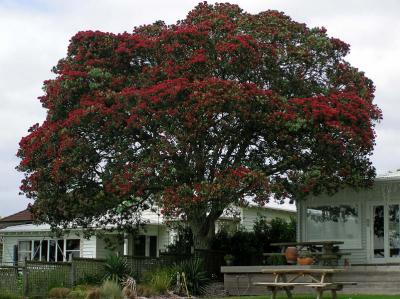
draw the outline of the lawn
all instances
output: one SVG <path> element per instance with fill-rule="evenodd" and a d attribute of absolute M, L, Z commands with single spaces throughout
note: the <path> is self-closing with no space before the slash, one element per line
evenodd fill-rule
<path fill-rule="evenodd" d="M 351 295 L 339 294 L 337 299 L 384 299 L 395 298 L 399 299 L 400 297 L 399 295 Z M 266 295 L 262 296 L 251 296 L 231 297 L 227 297 L 230 299 L 268 299 L 271 297 L 269 296 Z M 293 299 L 315 299 L 317 295 L 313 294 L 308 294 L 310 295 L 295 295 L 294 294 Z M 326 293 L 323 298 L 329 299 L 331 298 L 330 294 Z M 278 296 L 278 299 L 287 299 L 287 297 L 285 296 Z M 222 298 L 214 298 L 217 299 L 224 299 Z"/>

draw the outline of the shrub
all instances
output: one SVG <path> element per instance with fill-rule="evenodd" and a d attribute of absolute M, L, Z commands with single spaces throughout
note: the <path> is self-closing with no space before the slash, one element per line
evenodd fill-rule
<path fill-rule="evenodd" d="M 95 288 L 93 289 L 89 291 L 88 291 L 87 295 L 85 299 L 101 299 L 101 293 L 99 288 Z"/>
<path fill-rule="evenodd" d="M 88 291 L 86 290 L 80 289 L 77 289 L 73 290 L 68 294 L 66 298 L 69 299 L 85 299 L 87 297 Z"/>
<path fill-rule="evenodd" d="M 130 272 L 129 267 L 126 260 L 122 257 L 115 255 L 111 255 L 107 256 L 106 261 L 104 265 L 104 272 L 105 270 L 104 280 L 112 280 L 116 282 L 121 283 L 125 277 L 130 275 Z"/>
<path fill-rule="evenodd" d="M 149 297 L 155 295 L 166 295 L 167 291 L 171 289 L 176 271 L 176 267 L 161 267 L 145 273 L 143 280 L 141 284 L 137 286 L 137 291 L 139 296 Z"/>
<path fill-rule="evenodd" d="M 280 255 L 272 255 L 268 257 L 266 261 L 266 264 L 271 265 L 286 265 L 286 258 L 284 256 Z"/>
<path fill-rule="evenodd" d="M 289 221 L 279 218 L 275 218 L 269 221 L 263 216 L 258 216 L 253 227 L 253 231 L 246 231 L 241 229 L 230 236 L 226 231 L 221 231 L 217 233 L 212 242 L 212 249 L 216 250 L 220 250 L 235 256 L 235 265 L 249 265 L 260 264 L 263 260 L 262 253 L 267 252 L 272 252 L 277 249 L 271 247 L 269 243 L 288 242 L 296 242 L 296 223 L 293 218 Z M 275 260 L 274 262 L 278 263 L 280 261 Z"/>
<path fill-rule="evenodd" d="M 254 232 L 238 231 L 232 236 L 231 241 L 231 253 L 236 257 L 235 262 L 240 264 L 238 265 L 249 265 L 257 263 L 260 263 L 261 256 L 262 250 L 260 250 L 262 240 L 257 238 Z"/>
<path fill-rule="evenodd" d="M 67 296 L 66 298 L 69 299 L 86 299 L 91 291 L 98 289 L 96 287 L 88 285 L 76 285 Z M 95 298 L 97 298 L 96 296 Z"/>
<path fill-rule="evenodd" d="M 175 272 L 173 268 L 169 267 L 163 267 L 147 273 L 145 279 L 146 282 L 151 285 L 152 289 L 158 294 L 166 294 L 167 291 L 171 289 L 173 278 Z"/>
<path fill-rule="evenodd" d="M 117 282 L 109 280 L 106 280 L 102 285 L 100 289 L 100 297 L 103 299 L 123 299 L 122 290 L 120 286 Z"/>
<path fill-rule="evenodd" d="M 152 287 L 152 286 L 145 283 L 144 283 L 137 285 L 137 295 L 143 297 L 151 297 L 157 295 L 157 293 Z"/>
<path fill-rule="evenodd" d="M 185 273 L 186 281 L 188 289 L 190 294 L 196 295 L 200 294 L 202 289 L 207 286 L 210 282 L 209 278 L 206 271 L 204 269 L 204 265 L 202 259 L 191 259 L 182 262 L 175 267 L 174 272 Z"/>
<path fill-rule="evenodd" d="M 260 231 L 267 237 L 264 244 L 269 245 L 270 243 L 287 242 L 296 242 L 296 222 L 292 217 L 289 222 L 284 219 L 279 218 L 275 218 L 270 221 L 269 226 L 264 232 Z M 254 225 L 254 230 L 257 236 L 258 226 L 263 222 L 268 222 L 264 217 L 258 217 L 258 218 Z"/>
<path fill-rule="evenodd" d="M 100 285 L 103 280 L 104 275 L 96 274 L 85 273 L 84 275 L 77 280 L 77 284 L 82 285 Z"/>
<path fill-rule="evenodd" d="M 22 296 L 10 293 L 6 292 L 8 293 L 0 293 L 0 299 L 22 299 Z"/>
<path fill-rule="evenodd" d="M 67 297 L 67 296 L 71 291 L 71 290 L 67 288 L 62 288 L 62 287 L 60 288 L 52 288 L 48 293 L 48 297 L 51 298 L 58 298 L 62 299 Z"/>
<path fill-rule="evenodd" d="M 189 226 L 185 226 L 180 224 L 174 224 L 178 226 L 173 228 L 177 229 L 176 230 L 177 232 L 177 241 L 167 246 L 167 252 L 182 255 L 186 254 L 190 254 L 192 246 L 193 246 L 193 234 L 191 229 Z"/>

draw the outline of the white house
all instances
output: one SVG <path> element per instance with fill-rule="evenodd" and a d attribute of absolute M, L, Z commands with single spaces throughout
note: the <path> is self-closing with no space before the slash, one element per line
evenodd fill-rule
<path fill-rule="evenodd" d="M 376 178 L 372 188 L 358 191 L 348 189 L 341 191 L 333 196 L 317 196 L 297 203 L 298 218 L 297 237 L 299 241 L 310 241 L 335 240 L 345 242 L 339 247 L 352 254 L 347 257 L 351 264 L 387 264 L 400 262 L 400 172 L 395 172 Z"/>
<path fill-rule="evenodd" d="M 155 212 L 148 211 L 143 213 L 143 219 L 147 220 L 147 224 L 140 231 L 137 235 L 127 235 L 123 245 L 117 245 L 116 248 L 109 249 L 104 239 L 96 236 L 92 236 L 88 239 L 83 238 L 82 234 L 82 230 L 73 230 L 67 235 L 65 235 L 61 238 L 52 238 L 50 227 L 46 225 L 25 224 L 21 225 L 10 226 L 0 230 L 0 238 L 3 242 L 2 259 L 2 264 L 14 264 L 25 260 L 56 261 L 67 261 L 72 256 L 91 258 L 104 258 L 111 252 L 128 255 L 156 257 L 162 251 L 175 240 L 176 232 L 164 223 L 163 217 Z M 295 218 L 295 210 L 293 206 L 281 206 L 275 204 L 271 204 L 263 208 L 252 206 L 238 209 L 238 213 L 234 215 L 227 213 L 216 222 L 217 230 L 221 225 L 233 227 L 241 226 L 247 230 L 251 230 L 258 215 L 262 215 L 268 219 L 279 218 L 289 219 L 291 217 Z M 113 235 L 108 236 L 112 241 Z M 116 240 L 113 244 L 120 244 Z"/>

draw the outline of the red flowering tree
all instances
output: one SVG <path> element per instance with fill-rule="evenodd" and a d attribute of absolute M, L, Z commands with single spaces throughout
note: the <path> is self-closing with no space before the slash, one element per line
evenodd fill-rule
<path fill-rule="evenodd" d="M 33 126 L 26 137 L 22 138 L 18 155 L 22 159 L 18 169 L 26 174 L 20 190 L 35 201 L 32 208 L 37 219 L 55 226 L 70 223 L 86 226 L 94 221 L 101 226 L 112 222 L 119 228 L 130 225 L 132 211 L 144 209 L 153 204 L 160 206 L 166 215 L 185 218 L 193 229 L 196 245 L 205 248 L 214 232 L 214 222 L 229 204 L 243 204 L 249 199 L 262 205 L 272 198 L 300 200 L 309 194 L 333 193 L 343 186 L 364 187 L 370 185 L 375 173 L 369 159 L 374 145 L 374 125 L 381 117 L 381 112 L 373 102 L 374 88 L 372 81 L 345 60 L 350 47 L 338 39 L 329 37 L 324 28 L 309 28 L 276 11 L 267 11 L 254 15 L 243 12 L 237 5 L 200 3 L 184 20 L 168 26 L 161 22 L 137 28 L 131 33 L 116 34 L 93 31 L 79 32 L 71 40 L 66 57 L 60 60 L 54 70 L 57 78 L 44 82 L 44 95 L 39 98 L 47 112 L 46 121 Z"/>

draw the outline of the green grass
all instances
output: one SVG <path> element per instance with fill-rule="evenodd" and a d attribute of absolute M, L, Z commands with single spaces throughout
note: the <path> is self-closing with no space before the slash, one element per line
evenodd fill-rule
<path fill-rule="evenodd" d="M 392 298 L 392 299 L 396 298 L 399 299 L 400 295 L 354 295 L 342 294 L 338 294 L 338 299 L 387 299 Z M 230 297 L 226 297 L 229 299 L 268 299 L 271 297 L 269 296 L 266 295 L 262 296 L 250 296 Z M 317 295 L 313 294 L 309 294 L 307 295 L 295 295 L 294 294 L 293 299 L 315 299 Z M 330 293 L 326 292 L 323 298 L 327 299 L 331 298 Z M 287 299 L 287 297 L 283 295 L 279 296 L 278 295 L 278 299 Z M 224 299 L 222 298 L 213 298 L 216 299 Z"/>

